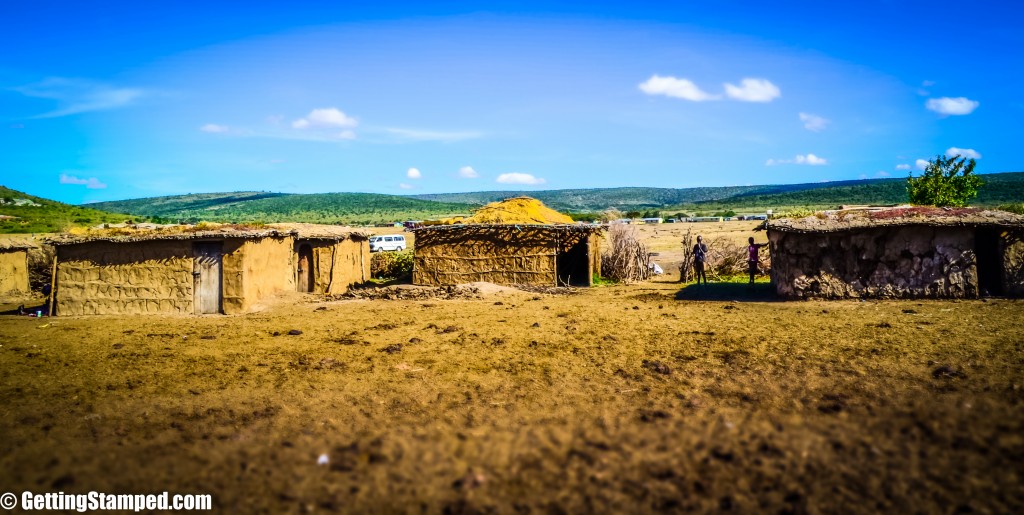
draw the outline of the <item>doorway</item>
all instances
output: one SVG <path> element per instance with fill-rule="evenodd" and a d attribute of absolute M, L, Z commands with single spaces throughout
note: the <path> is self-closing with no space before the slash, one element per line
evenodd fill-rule
<path fill-rule="evenodd" d="M 302 292 L 312 292 L 315 283 L 313 275 L 313 254 L 311 245 L 307 244 L 300 244 L 298 252 L 297 275 L 297 291 Z"/>
<path fill-rule="evenodd" d="M 978 296 L 991 295 L 996 296 L 1003 295 L 1003 261 L 1000 229 L 982 227 L 977 229 L 975 236 L 975 251 L 978 282 Z"/>
<path fill-rule="evenodd" d="M 590 286 L 591 281 L 589 265 L 588 241 L 586 237 L 581 239 L 566 250 L 558 253 L 556 257 L 557 281 L 556 286 Z"/>
<path fill-rule="evenodd" d="M 193 248 L 194 265 L 193 269 L 194 285 L 194 305 L 196 314 L 214 314 L 221 313 L 222 287 L 222 243 L 194 243 Z"/>

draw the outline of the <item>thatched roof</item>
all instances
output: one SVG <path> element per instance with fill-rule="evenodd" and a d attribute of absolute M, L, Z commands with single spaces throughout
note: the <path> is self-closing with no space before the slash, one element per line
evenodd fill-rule
<path fill-rule="evenodd" d="M 341 227 L 307 224 L 246 225 L 233 224 L 165 225 L 145 224 L 131 225 L 119 224 L 102 228 L 94 228 L 82 233 L 68 233 L 48 238 L 47 242 L 55 246 L 95 242 L 107 242 L 118 243 L 160 240 L 254 239 L 290 237 L 339 241 L 347 239 L 364 240 L 368 238 L 366 234 Z"/>
<path fill-rule="evenodd" d="M 301 223 L 281 223 L 277 224 L 270 224 L 270 227 L 294 233 L 297 238 L 302 239 L 328 240 L 333 241 L 341 241 L 349 239 L 356 241 L 368 240 L 369 234 L 359 231 L 355 231 L 348 227 L 328 225 Z"/>
<path fill-rule="evenodd" d="M 87 232 L 59 234 L 47 241 L 54 246 L 83 244 L 97 242 L 120 243 L 130 243 L 175 240 L 209 240 L 240 239 L 251 240 L 265 238 L 284 238 L 297 233 L 292 230 L 282 230 L 266 227 L 256 227 L 233 225 L 210 226 L 206 225 L 170 225 L 157 228 L 129 228 L 123 227 L 99 229 L 91 229 Z"/>
<path fill-rule="evenodd" d="M 0 240 L 0 252 L 15 251 L 22 250 L 26 250 L 35 247 L 25 242 L 18 241 L 4 240 Z"/>
<path fill-rule="evenodd" d="M 435 222 L 426 222 L 426 226 L 446 225 L 514 224 L 541 224 L 545 225 L 558 224 L 572 224 L 573 220 L 569 217 L 544 205 L 541 201 L 529 197 L 521 196 L 490 203 L 480 208 L 471 217 L 457 217 Z"/>
<path fill-rule="evenodd" d="M 862 210 L 843 210 L 834 212 L 822 213 L 800 219 L 775 219 L 764 222 L 759 228 L 783 232 L 805 233 L 820 232 L 836 232 L 864 228 L 904 226 L 961 227 L 994 226 L 1024 228 L 1024 216 L 1004 211 L 969 208 L 900 207 L 896 208 L 868 211 Z"/>
<path fill-rule="evenodd" d="M 512 230 L 541 230 L 555 232 L 592 234 L 602 232 L 606 227 L 598 225 L 578 223 L 576 224 L 464 224 L 428 226 L 414 229 L 414 234 L 423 234 L 450 231 L 464 232 L 469 231 L 485 233 L 490 232 L 500 232 Z"/>

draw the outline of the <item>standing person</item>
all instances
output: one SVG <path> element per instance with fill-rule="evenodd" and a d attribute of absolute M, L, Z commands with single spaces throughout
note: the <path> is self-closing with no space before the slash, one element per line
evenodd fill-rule
<path fill-rule="evenodd" d="M 701 279 L 703 276 L 704 284 L 707 285 L 707 279 L 705 271 L 705 263 L 707 259 L 707 255 L 708 249 L 707 245 L 703 243 L 702 236 L 698 235 L 696 239 L 697 243 L 693 247 L 694 266 L 697 284 L 700 284 Z"/>
<path fill-rule="evenodd" d="M 767 243 L 761 244 L 755 244 L 753 236 L 749 238 L 748 253 L 748 267 L 750 278 L 749 284 L 753 285 L 755 281 L 755 277 L 759 270 L 759 252 L 760 248 L 767 246 Z"/>

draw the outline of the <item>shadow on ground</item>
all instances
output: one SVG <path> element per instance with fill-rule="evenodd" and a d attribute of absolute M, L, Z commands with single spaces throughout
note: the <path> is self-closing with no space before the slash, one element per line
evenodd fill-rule
<path fill-rule="evenodd" d="M 755 302 L 780 301 L 784 300 L 776 294 L 770 283 L 756 283 L 752 285 L 746 283 L 726 282 L 714 282 L 706 284 L 688 284 L 675 294 L 675 300 L 709 300 Z"/>
<path fill-rule="evenodd" d="M 16 303 L 6 303 L 0 304 L 0 315 L 24 315 L 41 311 L 45 314 L 48 313 L 48 306 L 45 302 L 29 301 L 30 302 Z"/>

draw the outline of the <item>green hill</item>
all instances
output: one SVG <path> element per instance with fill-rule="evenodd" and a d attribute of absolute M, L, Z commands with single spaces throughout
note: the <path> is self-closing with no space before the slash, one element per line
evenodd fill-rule
<path fill-rule="evenodd" d="M 94 209 L 87 207 L 66 204 L 34 196 L 15 190 L 0 186 L 0 233 L 45 233 L 58 232 L 73 227 L 93 226 L 104 223 L 121 223 L 134 217 L 128 215 Z"/>
<path fill-rule="evenodd" d="M 287 222 L 367 224 L 443 217 L 455 214 L 469 214 L 475 207 L 466 204 L 447 202 L 435 202 L 402 196 L 362 193 L 291 194 L 259 192 L 236 192 L 230 193 L 195 194 L 97 203 L 89 206 L 108 211 L 123 211 L 160 218 L 169 221 L 195 222 L 200 221 L 229 222 Z"/>
<path fill-rule="evenodd" d="M 446 202 L 458 202 L 478 205 L 515 196 L 524 195 L 536 198 L 553 208 L 565 211 L 598 211 L 611 207 L 623 210 L 692 210 L 806 207 L 831 207 L 843 204 L 892 204 L 906 202 L 905 178 L 890 178 L 798 184 L 688 188 L 681 189 L 637 187 L 526 191 L 491 191 L 479 192 L 417 195 L 413 198 Z M 982 175 L 987 184 L 982 187 L 974 205 L 993 205 L 1024 201 L 1024 172 Z"/>
<path fill-rule="evenodd" d="M 693 188 L 678 189 L 641 187 L 531 191 L 499 191 L 401 196 L 361 193 L 290 194 L 262 192 L 245 192 L 194 194 L 99 203 L 88 206 L 97 209 L 154 217 L 158 220 L 191 222 L 202 221 L 238 222 L 295 222 L 369 224 L 414 219 L 428 219 L 468 213 L 485 203 L 521 195 L 531 196 L 558 210 L 570 212 L 596 212 L 612 207 L 622 210 L 678 212 L 774 209 L 778 211 L 794 208 L 824 208 L 847 204 L 898 204 L 906 201 L 905 180 L 900 178 L 817 183 Z M 1024 172 L 982 175 L 986 182 L 973 205 L 991 206 L 1024 201 Z"/>
<path fill-rule="evenodd" d="M 845 204 L 898 204 L 907 202 L 906 181 L 901 178 L 849 181 L 841 183 L 822 183 L 819 187 L 772 193 L 749 192 L 730 197 L 673 206 L 668 209 L 715 211 L 727 209 L 748 211 L 753 210 L 797 208 L 830 208 Z M 986 183 L 979 189 L 978 196 L 970 204 L 977 206 L 993 206 L 1024 202 L 1024 172 L 988 174 L 980 175 Z"/>

